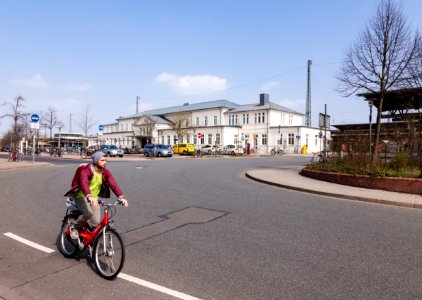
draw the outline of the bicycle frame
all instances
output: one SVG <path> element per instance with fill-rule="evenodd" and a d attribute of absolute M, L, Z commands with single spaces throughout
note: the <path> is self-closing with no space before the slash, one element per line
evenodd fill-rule
<path fill-rule="evenodd" d="M 97 236 L 103 229 L 106 229 L 109 223 L 108 216 L 108 210 L 109 209 L 105 208 L 102 221 L 100 223 L 95 229 L 93 232 L 88 232 L 90 231 L 86 230 L 79 232 L 80 237 L 84 239 L 84 247 L 87 247 Z M 85 225 L 83 229 L 86 229 Z"/>
<path fill-rule="evenodd" d="M 84 248 L 91 244 L 99 234 L 101 231 L 106 229 L 109 225 L 109 216 L 108 211 L 109 207 L 108 205 L 104 205 L 104 209 L 103 218 L 100 223 L 95 229 L 94 231 L 90 232 L 87 229 L 86 225 L 82 226 L 83 230 L 80 230 L 79 233 L 80 238 L 83 238 L 83 242 Z M 70 232 L 69 228 L 66 232 L 66 235 L 69 236 Z"/>

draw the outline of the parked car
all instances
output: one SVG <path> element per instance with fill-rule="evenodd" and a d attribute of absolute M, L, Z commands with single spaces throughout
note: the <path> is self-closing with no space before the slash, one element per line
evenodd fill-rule
<path fill-rule="evenodd" d="M 243 154 L 244 152 L 242 146 L 238 145 L 238 146 L 232 144 L 224 146 L 222 150 L 222 154 L 228 155 Z"/>
<path fill-rule="evenodd" d="M 168 156 L 166 157 L 171 157 L 173 156 L 173 152 L 171 148 L 169 146 L 161 144 L 146 144 L 144 148 L 144 155 L 148 157 L 150 156 L 153 157 L 163 157 Z"/>
<path fill-rule="evenodd" d="M 122 157 L 124 156 L 124 152 L 123 150 L 118 148 L 117 146 L 113 145 L 101 145 L 99 150 L 105 153 L 106 156 L 116 157 L 117 156 Z"/>
<path fill-rule="evenodd" d="M 220 153 L 220 149 L 218 145 L 206 145 L 202 147 L 201 147 L 200 151 L 202 152 L 200 153 L 211 154 L 218 154 Z"/>
<path fill-rule="evenodd" d="M 183 154 L 193 154 L 195 151 L 195 146 L 194 144 L 186 143 L 179 143 L 175 145 L 174 145 L 172 149 L 174 153 Z"/>
<path fill-rule="evenodd" d="M 10 150 L 11 150 L 9 146 L 3 146 L 1 149 L 2 152 L 10 152 Z"/>

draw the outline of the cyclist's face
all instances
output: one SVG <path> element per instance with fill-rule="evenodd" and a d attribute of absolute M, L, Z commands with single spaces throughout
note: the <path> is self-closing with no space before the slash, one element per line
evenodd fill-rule
<path fill-rule="evenodd" d="M 107 157 L 106 159 L 106 157 L 102 157 L 98 160 L 97 165 L 101 168 L 105 168 L 106 164 Z"/>

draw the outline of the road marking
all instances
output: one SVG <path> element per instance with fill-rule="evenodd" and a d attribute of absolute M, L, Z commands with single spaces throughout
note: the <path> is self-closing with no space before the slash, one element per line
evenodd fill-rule
<path fill-rule="evenodd" d="M 201 299 L 170 289 L 147 281 L 122 273 L 121 273 L 117 276 L 120 278 L 139 285 L 158 291 L 180 299 L 187 300 L 199 300 Z"/>
<path fill-rule="evenodd" d="M 121 273 L 117 276 L 120 278 L 147 288 L 155 290 L 180 299 L 187 300 L 201 300 L 201 299 L 164 287 L 129 275 Z M 56 251 L 25 239 L 14 234 L 9 232 L 3 234 L 4 235 L 29 246 L 47 253 L 51 253 Z"/>
<path fill-rule="evenodd" d="M 37 249 L 47 253 L 51 253 L 55 252 L 55 250 L 45 247 L 36 243 L 32 242 L 28 240 L 18 236 L 12 233 L 8 232 L 9 233 L 4 233 L 4 235 L 9 237 L 22 243 Z"/>

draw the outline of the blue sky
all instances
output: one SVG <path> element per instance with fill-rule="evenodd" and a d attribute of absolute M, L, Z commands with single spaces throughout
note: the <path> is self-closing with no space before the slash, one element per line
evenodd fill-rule
<path fill-rule="evenodd" d="M 76 123 L 88 104 L 96 125 L 113 122 L 118 117 L 136 113 L 136 96 L 141 97 L 140 111 L 198 102 L 225 99 L 241 104 L 258 103 L 260 93 L 269 93 L 271 101 L 303 113 L 305 109 L 307 78 L 307 60 L 312 59 L 312 125 L 317 127 L 318 115 L 327 104 L 332 123 L 337 124 L 367 122 L 369 110 L 365 102 L 357 97 L 344 98 L 335 91 L 336 84 L 335 75 L 339 70 L 345 52 L 357 37 L 375 11 L 378 0 L 308 0 L 284 1 L 280 0 L 204 1 L 178 0 L 130 1 L 84 0 L 62 1 L 0 0 L 0 102 L 10 101 L 19 94 L 26 99 L 25 110 L 31 113 L 46 111 L 49 105 L 55 107 L 60 118 L 65 124 L 63 131 L 69 130 L 69 116 L 72 112 L 72 131 L 80 131 Z M 422 0 L 403 0 L 403 10 L 411 27 L 421 29 Z M 9 121 L 0 119 L 0 134 L 9 129 Z M 6 107 L 0 105 L 0 115 L 6 112 Z"/>

